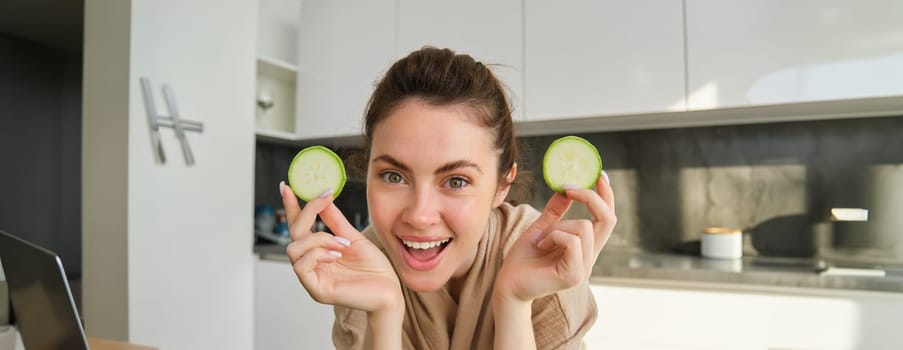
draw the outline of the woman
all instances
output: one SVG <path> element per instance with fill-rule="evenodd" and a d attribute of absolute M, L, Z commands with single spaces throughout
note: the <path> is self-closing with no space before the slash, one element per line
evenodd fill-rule
<path fill-rule="evenodd" d="M 595 321 L 596 307 L 587 283 L 593 264 L 616 223 L 613 195 L 604 172 L 593 190 L 570 187 L 563 195 L 555 193 L 541 213 L 529 206 L 504 202 L 512 185 L 517 184 L 517 152 L 510 109 L 501 84 L 485 65 L 450 50 L 426 47 L 396 62 L 377 86 L 368 105 L 365 122 L 367 200 L 372 226 L 358 233 L 332 202 L 331 190 L 306 204 L 303 210 L 289 188 L 280 182 L 280 189 L 291 227 L 292 242 L 286 249 L 301 284 L 316 301 L 336 306 L 333 339 L 338 349 L 522 349 L 583 348 L 582 337 Z M 573 200 L 587 206 L 595 220 L 561 220 Z M 336 236 L 309 230 L 318 215 Z"/>

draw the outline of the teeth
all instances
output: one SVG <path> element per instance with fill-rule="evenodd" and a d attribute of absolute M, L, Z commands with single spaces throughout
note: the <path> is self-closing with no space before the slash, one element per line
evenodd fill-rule
<path fill-rule="evenodd" d="M 449 239 L 439 241 L 423 242 L 419 242 L 403 240 L 402 241 L 404 245 L 410 248 L 417 249 L 429 249 L 447 243 Z"/>

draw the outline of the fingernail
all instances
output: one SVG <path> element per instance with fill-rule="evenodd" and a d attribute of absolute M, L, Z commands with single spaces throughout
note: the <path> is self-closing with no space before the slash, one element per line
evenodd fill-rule
<path fill-rule="evenodd" d="M 284 181 L 280 181 L 279 186 L 279 188 L 280 194 L 284 193 L 284 189 L 286 185 Z"/>
<path fill-rule="evenodd" d="M 606 183 L 609 183 L 610 185 L 610 180 L 608 175 L 606 171 L 604 169 L 601 173 L 601 174 L 605 179 Z"/>
<path fill-rule="evenodd" d="M 324 198 L 329 196 L 333 194 L 333 189 L 328 189 L 322 193 L 317 197 L 319 198 Z"/>
<path fill-rule="evenodd" d="M 329 250 L 328 253 L 336 257 L 340 258 L 342 257 L 342 253 L 337 251 Z"/>
<path fill-rule="evenodd" d="M 565 190 L 574 190 L 578 187 L 572 184 L 565 184 L 561 187 Z"/>
<path fill-rule="evenodd" d="M 337 242 L 347 247 L 348 246 L 350 246 L 351 242 L 347 239 L 343 237 L 338 236 L 334 236 L 333 239 Z"/>

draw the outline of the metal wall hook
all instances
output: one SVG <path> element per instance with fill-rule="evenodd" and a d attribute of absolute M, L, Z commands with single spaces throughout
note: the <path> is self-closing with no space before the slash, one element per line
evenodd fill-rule
<path fill-rule="evenodd" d="M 156 110 L 150 79 L 143 77 L 140 80 L 142 88 L 143 96 L 150 126 L 153 145 L 158 161 L 164 164 L 166 160 L 159 132 L 160 127 L 170 128 L 174 130 L 181 145 L 186 164 L 191 167 L 195 162 L 194 157 L 186 136 L 187 131 L 203 133 L 203 123 L 195 121 L 183 120 L 179 114 L 174 95 L 171 86 L 164 84 L 163 89 L 164 98 L 170 114 L 169 116 L 159 115 Z"/>

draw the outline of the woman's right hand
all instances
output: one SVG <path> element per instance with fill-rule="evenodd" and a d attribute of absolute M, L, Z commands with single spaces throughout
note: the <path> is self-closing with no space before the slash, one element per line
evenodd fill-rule
<path fill-rule="evenodd" d="M 399 279 L 386 256 L 371 242 L 352 226 L 334 204 L 332 194 L 326 193 L 308 202 L 302 210 L 297 198 L 287 185 L 280 183 L 280 189 L 290 229 L 292 241 L 287 247 L 287 254 L 301 283 L 314 300 L 320 303 L 343 306 L 376 314 L 391 313 L 405 309 Z M 336 236 L 323 232 L 312 232 L 311 229 L 318 215 Z"/>

